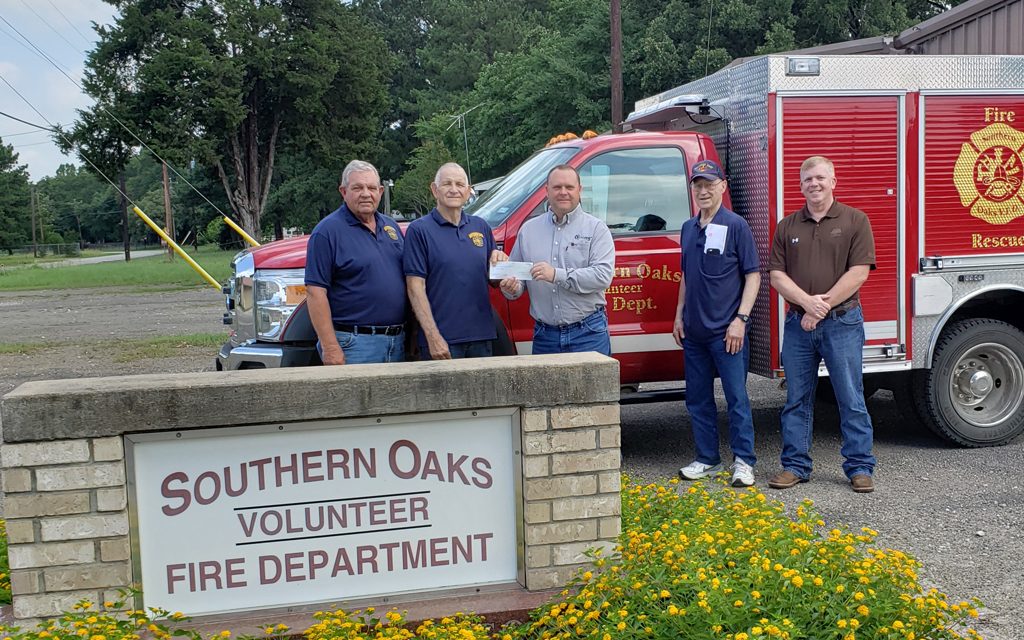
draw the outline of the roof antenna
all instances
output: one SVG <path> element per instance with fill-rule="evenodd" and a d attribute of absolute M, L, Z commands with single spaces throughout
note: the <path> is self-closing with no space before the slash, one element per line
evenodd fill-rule
<path fill-rule="evenodd" d="M 710 51 L 710 45 L 712 24 L 713 8 L 714 0 L 710 0 L 709 7 L 708 32 L 706 48 L 705 75 L 708 74 Z"/>

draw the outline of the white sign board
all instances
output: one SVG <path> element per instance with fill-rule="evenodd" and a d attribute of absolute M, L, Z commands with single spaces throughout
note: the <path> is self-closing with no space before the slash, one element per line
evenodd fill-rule
<path fill-rule="evenodd" d="M 511 410 L 412 416 L 405 421 L 369 419 L 128 436 L 133 516 L 138 521 L 136 566 L 140 569 L 145 604 L 191 615 L 282 606 L 517 580 L 516 462 Z"/>

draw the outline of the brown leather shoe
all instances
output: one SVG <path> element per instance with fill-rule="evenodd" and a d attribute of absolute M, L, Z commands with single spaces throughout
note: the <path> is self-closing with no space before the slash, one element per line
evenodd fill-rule
<path fill-rule="evenodd" d="M 808 482 L 808 478 L 801 478 L 792 472 L 784 469 L 783 471 L 771 477 L 768 482 L 769 487 L 776 489 L 785 489 L 792 488 L 798 484 Z"/>
<path fill-rule="evenodd" d="M 861 493 L 868 493 L 873 492 L 874 486 L 872 477 L 868 474 L 860 473 L 852 476 L 850 480 L 854 492 Z"/>

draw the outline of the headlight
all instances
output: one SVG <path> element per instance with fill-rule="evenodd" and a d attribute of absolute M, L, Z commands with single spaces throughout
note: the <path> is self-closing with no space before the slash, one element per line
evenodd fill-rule
<path fill-rule="evenodd" d="M 274 341 L 280 340 L 289 319 L 296 308 L 306 298 L 306 289 L 304 285 L 304 269 L 299 269 L 256 272 L 254 289 L 255 323 L 255 331 L 259 339 Z"/>

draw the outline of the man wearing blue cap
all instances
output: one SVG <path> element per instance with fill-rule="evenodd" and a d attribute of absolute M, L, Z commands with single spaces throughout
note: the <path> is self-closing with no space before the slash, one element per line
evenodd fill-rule
<path fill-rule="evenodd" d="M 729 441 L 733 455 L 732 486 L 741 487 L 754 485 L 754 430 L 746 382 L 749 353 L 746 335 L 760 283 L 759 260 L 753 236 L 746 221 L 722 205 L 727 183 L 721 168 L 715 161 L 703 160 L 691 166 L 691 187 L 701 213 L 684 223 L 681 232 L 682 272 L 673 336 L 684 352 L 687 409 L 691 416 L 696 455 L 695 460 L 678 471 L 682 479 L 695 480 L 723 471 L 719 447 L 714 381 L 717 370 L 728 405 Z"/>

